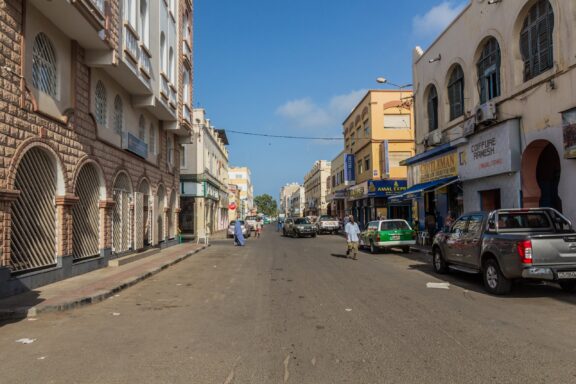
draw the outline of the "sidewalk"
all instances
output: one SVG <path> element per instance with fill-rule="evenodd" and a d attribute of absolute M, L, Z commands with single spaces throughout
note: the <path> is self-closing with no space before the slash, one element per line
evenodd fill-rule
<path fill-rule="evenodd" d="M 88 304 L 99 302 L 171 266 L 208 247 L 208 245 L 189 242 L 167 248 L 151 256 L 117 267 L 107 267 L 41 287 L 37 288 L 32 291 L 9 297 L 0 300 L 0 320 L 17 319 L 36 316 L 42 313 L 67 310 Z"/>

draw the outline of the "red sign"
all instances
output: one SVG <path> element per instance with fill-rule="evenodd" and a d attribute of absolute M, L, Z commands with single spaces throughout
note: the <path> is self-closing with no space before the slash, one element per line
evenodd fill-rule
<path fill-rule="evenodd" d="M 233 203 L 230 203 L 228 207 L 230 211 L 231 210 L 236 210 L 237 206 L 235 202 L 231 202 Z"/>

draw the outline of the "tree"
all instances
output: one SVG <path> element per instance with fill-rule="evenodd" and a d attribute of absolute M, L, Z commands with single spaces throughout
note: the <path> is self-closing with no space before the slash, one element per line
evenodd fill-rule
<path fill-rule="evenodd" d="M 278 209 L 276 200 L 273 199 L 273 197 L 267 194 L 263 194 L 255 197 L 254 199 L 254 203 L 257 208 L 259 213 L 262 213 L 267 216 L 277 216 L 277 209 Z"/>

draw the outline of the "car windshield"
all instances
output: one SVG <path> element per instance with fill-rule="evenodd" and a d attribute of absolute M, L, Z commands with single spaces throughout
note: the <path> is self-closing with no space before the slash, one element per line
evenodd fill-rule
<path fill-rule="evenodd" d="M 551 224 L 546 214 L 542 212 L 527 212 L 525 213 L 504 213 L 498 215 L 498 229 L 510 230 L 517 229 L 547 229 L 551 227 Z"/>
<path fill-rule="evenodd" d="M 237 220 L 233 220 L 230 222 L 230 226 L 234 226 L 236 221 Z M 244 225 L 244 221 L 243 220 L 239 220 L 240 224 L 243 225 Z"/>
<path fill-rule="evenodd" d="M 409 230 L 411 229 L 407 223 L 403 221 L 385 221 L 381 223 L 380 229 L 381 231 L 392 230 Z"/>
<path fill-rule="evenodd" d="M 310 224 L 310 221 L 308 219 L 304 218 L 298 218 L 300 219 L 295 219 L 295 224 Z"/>

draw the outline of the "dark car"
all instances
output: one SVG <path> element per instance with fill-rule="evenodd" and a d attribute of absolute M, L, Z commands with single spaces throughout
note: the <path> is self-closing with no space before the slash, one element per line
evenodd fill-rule
<path fill-rule="evenodd" d="M 283 228 L 283 236 L 302 237 L 307 236 L 312 237 L 316 237 L 316 227 L 306 218 L 286 218 Z"/>

